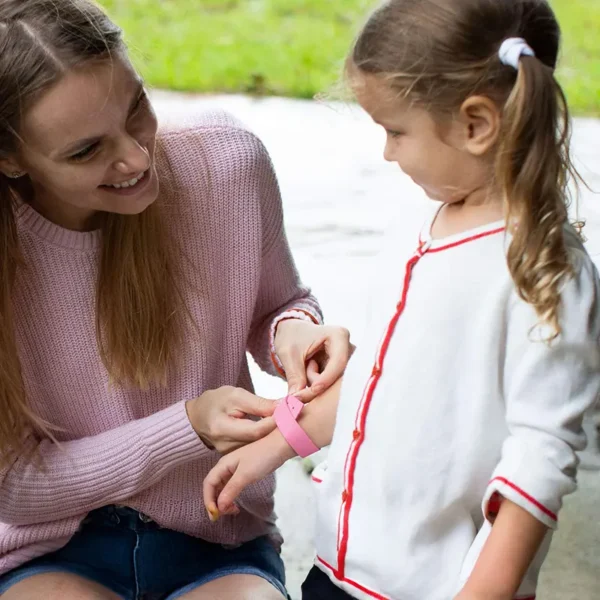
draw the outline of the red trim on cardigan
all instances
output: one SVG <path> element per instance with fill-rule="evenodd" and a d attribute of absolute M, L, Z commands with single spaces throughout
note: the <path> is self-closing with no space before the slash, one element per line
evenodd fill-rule
<path fill-rule="evenodd" d="M 354 587 L 358 590 L 368 595 L 377 600 L 390 600 L 390 598 L 377 593 L 351 580 L 339 577 L 337 571 L 330 565 L 325 561 L 318 556 L 317 555 L 317 560 L 333 573 L 334 577 L 339 581 L 350 585 Z"/>
<path fill-rule="evenodd" d="M 322 483 L 323 481 L 323 480 L 314 476 L 311 477 L 312 481 L 313 481 L 317 483 Z"/>
<path fill-rule="evenodd" d="M 349 531 L 349 517 L 353 499 L 356 463 L 360 449 L 364 441 L 367 415 L 372 401 L 375 389 L 382 373 L 385 359 L 396 325 L 405 308 L 413 268 L 423 255 L 422 244 L 416 253 L 408 262 L 406 266 L 403 289 L 401 299 L 397 306 L 396 311 L 387 327 L 384 338 L 377 353 L 375 364 L 362 396 L 357 415 L 355 429 L 359 434 L 354 436 L 346 460 L 348 467 L 345 476 L 345 489 L 342 497 L 341 518 L 342 516 L 341 539 L 338 543 L 338 579 L 344 579 L 345 567 L 345 561 L 348 547 Z M 339 524 L 338 526 L 338 541 L 340 537 Z"/>
<path fill-rule="evenodd" d="M 558 519 L 556 514 L 551 511 L 530 495 L 519 487 L 503 477 L 496 477 L 490 481 L 489 485 L 496 481 L 498 481 L 508 486 L 517 492 L 531 503 L 537 508 L 552 519 L 552 520 L 557 521 Z"/>
<path fill-rule="evenodd" d="M 331 571 L 334 576 L 338 581 L 346 583 L 355 587 L 360 590 L 378 600 L 390 600 L 390 599 L 377 593 L 367 589 L 363 586 L 352 581 L 353 580 L 341 579 L 339 578 L 336 569 L 324 560 L 321 557 L 317 556 L 317 560 L 324 566 Z M 515 600 L 536 600 L 536 595 L 529 596 L 518 596 L 513 599 Z"/>
<path fill-rule="evenodd" d="M 465 238 L 456 242 L 435 248 L 430 248 L 427 252 L 434 253 L 453 248 L 464 244 L 473 241 L 492 235 L 505 231 L 505 227 L 501 227 L 490 231 L 485 232 Z"/>
<path fill-rule="evenodd" d="M 374 367 L 364 389 L 355 420 L 355 431 L 346 458 L 344 472 L 344 488 L 338 521 L 337 551 L 338 567 L 334 572 L 337 579 L 351 583 L 345 579 L 345 562 L 348 550 L 349 530 L 349 518 L 353 500 L 356 465 L 360 449 L 364 441 L 367 416 L 373 397 L 375 389 L 381 377 L 385 359 L 395 328 L 405 308 L 410 283 L 413 269 L 419 260 L 428 252 L 438 252 L 505 231 L 505 227 L 502 227 L 465 238 L 465 239 L 433 249 L 431 247 L 431 240 L 425 241 L 419 240 L 419 246 L 415 254 L 406 264 L 402 295 L 395 312 L 385 332 L 384 338 L 378 350 Z"/>

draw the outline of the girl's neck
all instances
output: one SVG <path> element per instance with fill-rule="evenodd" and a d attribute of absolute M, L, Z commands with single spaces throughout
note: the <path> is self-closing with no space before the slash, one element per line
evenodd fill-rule
<path fill-rule="evenodd" d="M 503 204 L 499 198 L 487 194 L 473 194 L 462 201 L 443 205 L 439 211 L 432 227 L 431 234 L 434 239 L 439 239 L 462 233 L 492 223 L 503 220 L 504 216 Z"/>

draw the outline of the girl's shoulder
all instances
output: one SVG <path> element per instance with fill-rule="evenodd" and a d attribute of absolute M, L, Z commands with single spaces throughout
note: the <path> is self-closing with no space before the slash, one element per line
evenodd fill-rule
<path fill-rule="evenodd" d="M 581 237 L 572 225 L 567 225 L 564 229 L 564 237 L 574 274 L 578 274 L 583 271 L 592 276 L 596 271 L 596 266 L 600 261 L 600 257 L 595 261 L 589 254 Z"/>

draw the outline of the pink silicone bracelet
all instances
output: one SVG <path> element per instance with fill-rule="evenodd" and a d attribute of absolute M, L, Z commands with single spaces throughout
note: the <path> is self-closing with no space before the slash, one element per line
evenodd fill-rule
<path fill-rule="evenodd" d="M 293 396 L 287 396 L 280 401 L 274 413 L 274 419 L 278 428 L 288 443 L 299 456 L 304 458 L 319 451 L 317 447 L 298 423 L 297 420 L 305 405 L 297 398 Z"/>

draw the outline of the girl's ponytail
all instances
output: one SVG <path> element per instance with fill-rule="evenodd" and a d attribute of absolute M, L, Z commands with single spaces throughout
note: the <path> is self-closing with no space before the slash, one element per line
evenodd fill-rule
<path fill-rule="evenodd" d="M 512 239 L 508 252 L 508 265 L 519 295 L 534 307 L 541 321 L 552 328 L 551 340 L 561 333 L 559 321 L 561 284 L 572 271 L 564 238 L 564 227 L 568 219 L 567 187 L 569 174 L 574 172 L 569 155 L 570 124 L 567 105 L 564 93 L 555 79 L 553 69 L 533 56 L 521 56 L 516 81 L 503 109 L 503 124 L 495 168 L 495 176 L 506 206 L 508 226 Z"/>

